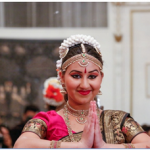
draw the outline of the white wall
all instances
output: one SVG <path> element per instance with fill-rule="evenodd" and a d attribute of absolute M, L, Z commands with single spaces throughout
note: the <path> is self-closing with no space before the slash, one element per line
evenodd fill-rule
<path fill-rule="evenodd" d="M 149 99 L 146 95 L 146 82 L 147 82 L 145 78 L 146 76 L 145 65 L 149 62 L 150 54 L 150 28 L 149 30 L 150 24 L 150 2 L 149 4 L 139 3 L 141 4 L 134 3 L 134 5 L 129 4 L 121 7 L 121 32 L 123 36 L 123 40 L 120 45 L 120 48 L 122 52 L 120 59 L 122 59 L 122 70 L 121 68 L 122 79 L 123 80 L 119 81 L 121 85 L 120 84 L 121 89 L 116 92 L 115 90 L 114 93 L 121 93 L 122 100 L 121 98 L 122 103 L 117 108 L 117 109 L 121 108 L 121 109 L 131 113 L 131 115 L 139 122 L 137 123 L 143 124 L 145 123 L 150 124 L 149 116 L 150 112 L 149 105 L 150 107 L 150 96 Z M 115 64 L 114 66 L 114 70 L 116 68 Z M 115 56 L 118 53 L 114 53 Z M 113 10 L 113 7 L 110 8 Z M 113 100 L 116 101 L 116 99 Z"/>
<path fill-rule="evenodd" d="M 132 59 L 133 63 L 133 78 L 132 76 L 133 84 L 133 116 L 137 119 L 139 120 L 140 117 L 140 123 L 143 123 L 150 122 L 149 113 L 150 115 L 150 108 L 149 110 L 150 104 L 150 94 L 148 98 L 146 86 L 148 81 L 146 77 L 147 75 L 146 65 L 149 64 L 149 68 L 150 66 L 150 8 L 149 11 L 141 12 L 143 11 L 135 11 L 133 14 L 133 38 L 132 36 L 133 42 L 133 55 Z M 150 80 L 150 73 L 149 71 L 148 77 Z M 135 104 L 136 108 L 134 106 Z"/>

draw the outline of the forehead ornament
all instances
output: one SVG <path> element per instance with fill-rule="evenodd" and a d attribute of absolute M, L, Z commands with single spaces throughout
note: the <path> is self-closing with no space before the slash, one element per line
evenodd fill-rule
<path fill-rule="evenodd" d="M 82 51 L 83 53 L 76 55 L 70 58 L 64 62 L 62 66 L 62 70 L 65 71 L 68 66 L 72 64 L 81 59 L 82 60 L 78 62 L 80 66 L 85 67 L 89 64 L 89 60 L 90 61 L 99 67 L 101 71 L 103 69 L 102 65 L 100 61 L 94 57 L 88 54 L 84 51 L 86 49 L 83 50 L 82 48 Z"/>
<path fill-rule="evenodd" d="M 85 48 L 83 44 L 81 44 L 82 52 L 84 52 L 80 55 L 84 58 L 82 60 L 78 62 L 81 67 L 85 67 L 88 66 L 89 63 L 87 59 L 86 58 L 86 52 Z"/>

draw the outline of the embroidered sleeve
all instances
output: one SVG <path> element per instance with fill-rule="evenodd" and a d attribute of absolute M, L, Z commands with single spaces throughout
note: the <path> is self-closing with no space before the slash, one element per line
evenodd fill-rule
<path fill-rule="evenodd" d="M 128 116 L 125 120 L 124 124 L 122 128 L 122 131 L 125 136 L 126 142 L 130 143 L 134 137 L 140 133 L 143 133 L 144 132 L 140 125 L 132 118 L 128 118 Z"/>
<path fill-rule="evenodd" d="M 25 125 L 22 132 L 33 132 L 38 135 L 41 139 L 44 139 L 46 136 L 47 126 L 45 122 L 43 120 L 39 119 L 32 119 L 28 121 Z"/>

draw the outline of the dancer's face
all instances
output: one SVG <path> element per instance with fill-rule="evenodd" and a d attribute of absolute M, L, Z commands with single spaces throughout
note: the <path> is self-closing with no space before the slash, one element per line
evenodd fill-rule
<path fill-rule="evenodd" d="M 81 105 L 87 103 L 88 103 L 92 100 L 94 100 L 94 97 L 98 94 L 101 84 L 103 76 L 103 75 L 100 71 L 99 67 L 91 62 L 90 61 L 87 67 L 83 67 L 79 65 L 78 61 L 69 66 L 66 71 L 64 75 L 62 75 L 62 82 L 66 83 L 65 84 L 66 90 L 67 88 L 68 98 L 69 102 L 73 102 Z"/>

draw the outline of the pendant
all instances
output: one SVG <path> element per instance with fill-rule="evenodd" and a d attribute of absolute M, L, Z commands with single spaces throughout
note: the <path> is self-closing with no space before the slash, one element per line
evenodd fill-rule
<path fill-rule="evenodd" d="M 83 124 L 87 122 L 87 118 L 86 120 L 85 115 L 81 115 L 77 117 L 76 120 L 78 123 Z"/>

